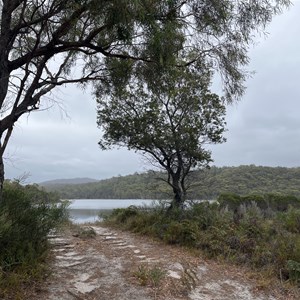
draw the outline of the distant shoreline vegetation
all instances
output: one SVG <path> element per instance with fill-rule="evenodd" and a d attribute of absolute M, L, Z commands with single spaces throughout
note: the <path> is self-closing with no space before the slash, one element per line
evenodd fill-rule
<path fill-rule="evenodd" d="M 194 172 L 191 178 L 192 186 L 188 193 L 188 199 L 217 199 L 222 193 L 233 193 L 239 195 L 260 194 L 273 194 L 288 195 L 300 197 L 300 167 L 295 168 L 277 167 L 268 167 L 249 165 L 248 166 L 230 167 L 216 167 L 214 166 L 207 170 Z M 145 173 L 114 177 L 110 179 L 78 184 L 65 184 L 61 183 L 42 185 L 46 191 L 54 191 L 58 193 L 61 198 L 66 199 L 172 199 L 172 191 L 163 181 L 158 179 L 164 177 L 165 173 L 149 171 Z"/>

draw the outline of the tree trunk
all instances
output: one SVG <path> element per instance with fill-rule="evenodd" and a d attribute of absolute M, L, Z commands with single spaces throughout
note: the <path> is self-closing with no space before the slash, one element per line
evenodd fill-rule
<path fill-rule="evenodd" d="M 181 188 L 180 180 L 179 178 L 173 177 L 172 180 L 174 182 L 172 182 L 174 197 L 170 207 L 171 209 L 175 208 L 179 209 L 183 209 L 183 206 L 186 199 L 185 198 L 185 193 L 182 187 Z"/>
<path fill-rule="evenodd" d="M 3 192 L 4 176 L 4 168 L 3 155 L 0 155 L 0 202 L 2 202 Z"/>

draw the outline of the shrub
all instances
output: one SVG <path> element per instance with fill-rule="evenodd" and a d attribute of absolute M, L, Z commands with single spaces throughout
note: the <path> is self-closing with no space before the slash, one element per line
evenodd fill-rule
<path fill-rule="evenodd" d="M 298 283 L 300 283 L 300 263 L 292 260 L 288 260 L 287 263 L 287 269 L 289 273 L 289 279 Z"/>
<path fill-rule="evenodd" d="M 0 208 L 0 273 L 2 269 L 2 276 L 6 277 L 1 281 L 0 290 L 4 291 L 5 279 L 9 280 L 9 273 L 18 270 L 24 275 L 23 278 L 30 278 L 29 274 L 34 274 L 34 270 L 45 257 L 48 252 L 49 246 L 47 237 L 49 233 L 59 227 L 63 221 L 67 220 L 66 204 L 62 203 L 55 203 L 53 197 L 47 193 L 39 190 L 37 187 L 24 187 L 15 182 L 6 182 L 4 186 Z M 34 194 L 34 189 L 36 192 L 35 197 L 31 198 Z M 0 294 L 0 298 L 4 296 Z"/>
<path fill-rule="evenodd" d="M 163 239 L 169 243 L 174 243 L 187 246 L 195 246 L 197 241 L 199 237 L 199 229 L 196 222 L 191 220 L 184 220 L 180 222 L 176 221 L 172 221 L 168 224 L 163 236 Z"/>
<path fill-rule="evenodd" d="M 297 197 L 289 195 L 272 194 L 268 194 L 264 196 L 270 208 L 275 211 L 279 211 L 284 212 L 282 211 L 287 211 L 290 206 L 294 208 L 300 208 L 300 201 Z"/>
<path fill-rule="evenodd" d="M 216 212 L 218 211 L 218 205 L 216 204 L 211 204 L 208 202 L 202 202 L 192 205 L 190 210 L 188 213 L 187 217 L 196 221 L 198 225 L 199 229 L 204 230 L 208 229 L 210 226 L 214 225 L 217 221 L 217 216 Z"/>
<path fill-rule="evenodd" d="M 290 207 L 287 212 L 279 214 L 278 217 L 282 223 L 285 229 L 290 232 L 295 233 L 300 233 L 300 209 L 294 209 Z"/>
<path fill-rule="evenodd" d="M 252 195 L 248 195 L 241 197 L 241 204 L 245 204 L 247 206 L 252 205 L 254 202 L 260 209 L 264 210 L 267 210 L 269 206 L 267 202 L 263 196 L 262 195 L 250 194 Z"/>
<path fill-rule="evenodd" d="M 241 202 L 241 198 L 239 195 L 231 193 L 221 193 L 217 199 L 217 200 L 220 205 L 221 208 L 225 208 L 226 207 L 231 210 L 235 210 L 240 206 Z"/>
<path fill-rule="evenodd" d="M 148 265 L 141 264 L 143 265 L 138 266 L 138 270 L 134 272 L 134 276 L 138 279 L 141 285 L 144 286 L 149 285 L 155 288 L 159 288 L 163 279 L 166 277 L 167 272 L 159 267 L 160 266 L 154 266 L 150 268 Z"/>
<path fill-rule="evenodd" d="M 244 196 L 240 196 L 236 194 L 226 193 L 222 193 L 224 194 L 220 194 L 217 200 L 222 208 L 226 207 L 230 210 L 235 211 L 242 205 L 246 205 L 247 206 L 254 202 L 255 202 L 258 207 L 266 212 L 269 208 L 274 211 L 287 211 L 290 206 L 294 208 L 300 208 L 300 201 L 297 197 L 289 195 L 272 194 L 258 195 L 253 194 Z"/>
<path fill-rule="evenodd" d="M 137 215 L 138 213 L 138 208 L 135 206 L 131 206 L 127 208 L 122 208 L 114 209 L 108 219 L 114 219 L 119 223 L 124 223 L 129 219 L 132 217 Z"/>

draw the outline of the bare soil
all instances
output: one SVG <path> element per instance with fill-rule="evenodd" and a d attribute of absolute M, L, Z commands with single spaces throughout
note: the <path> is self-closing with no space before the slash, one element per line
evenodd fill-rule
<path fill-rule="evenodd" d="M 122 300 L 162 299 L 223 300 L 229 299 L 248 300 L 275 300 L 300 299 L 300 295 L 293 290 L 293 294 L 289 292 L 278 282 L 272 281 L 258 280 L 257 276 L 253 277 L 249 271 L 202 258 L 198 255 L 193 254 L 186 249 L 174 246 L 167 245 L 149 238 L 127 232 L 109 228 L 98 225 L 92 227 L 96 234 L 94 238 L 81 238 L 69 232 L 60 237 L 52 237 L 53 250 L 52 273 L 43 286 L 38 289 L 30 299 L 35 300 L 43 299 L 48 300 L 66 300 L 85 299 L 90 300 L 94 299 L 105 300 L 111 299 Z"/>

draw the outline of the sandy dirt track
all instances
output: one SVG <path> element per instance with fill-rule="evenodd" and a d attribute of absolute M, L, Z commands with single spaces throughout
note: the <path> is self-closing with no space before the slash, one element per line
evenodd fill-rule
<path fill-rule="evenodd" d="M 297 297 L 290 295 L 279 286 L 268 289 L 261 289 L 258 283 L 236 267 L 223 265 L 213 261 L 203 259 L 189 253 L 184 249 L 178 247 L 166 245 L 148 238 L 122 231 L 108 228 L 98 225 L 92 227 L 96 234 L 94 238 L 83 239 L 70 233 L 66 233 L 61 236 L 51 238 L 53 249 L 52 275 L 48 278 L 44 286 L 39 289 L 31 299 L 60 300 L 93 299 L 106 300 L 110 299 L 123 300 L 164 299 L 169 300 L 173 299 L 210 300 L 253 300 L 278 300 L 297 299 Z M 146 269 L 150 272 L 145 275 Z"/>

